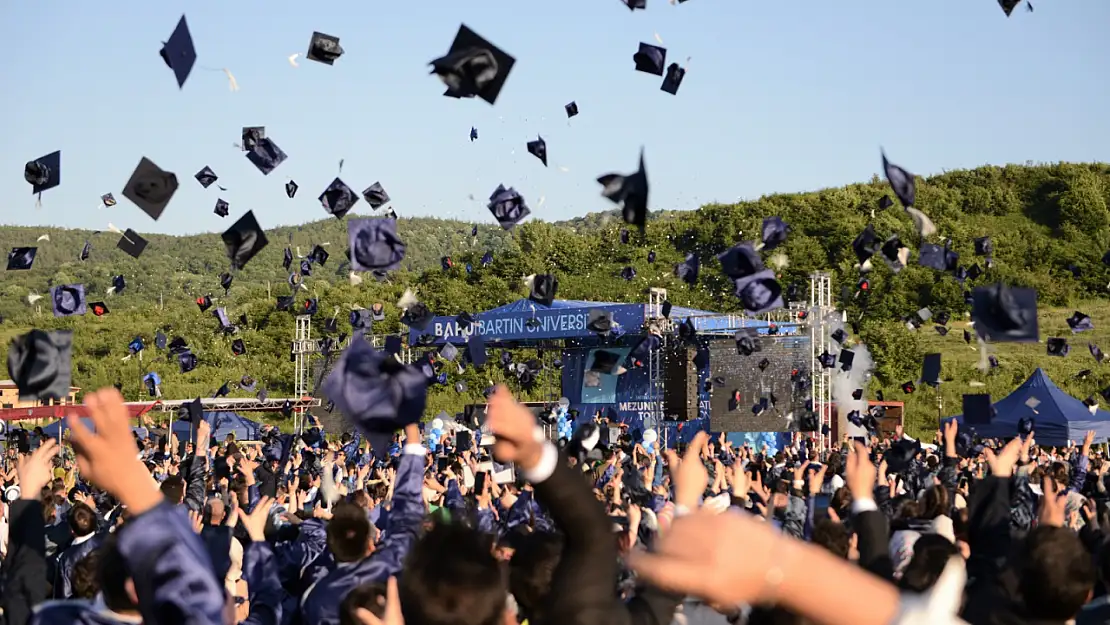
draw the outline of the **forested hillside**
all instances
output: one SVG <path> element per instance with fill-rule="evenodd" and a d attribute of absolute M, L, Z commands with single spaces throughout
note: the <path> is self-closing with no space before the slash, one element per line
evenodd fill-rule
<path fill-rule="evenodd" d="M 595 214 L 558 224 L 530 221 L 508 233 L 484 223 L 473 238 L 470 223 L 426 218 L 400 219 L 399 230 L 409 249 L 404 270 L 379 283 L 367 275 L 362 285 L 350 286 L 345 268 L 346 224 L 335 218 L 269 232 L 270 246 L 240 272 L 226 297 L 216 276 L 228 268 L 219 234 L 184 237 L 149 235 L 150 245 L 138 262 L 114 248 L 119 235 L 65 229 L 0 227 L 0 247 L 32 246 L 45 233 L 33 270 L 5 272 L 0 288 L 0 341 L 32 328 L 76 328 L 75 384 L 88 389 L 124 381 L 130 399 L 140 398 L 139 378 L 147 369 L 160 372 L 166 397 L 181 398 L 211 394 L 225 381 L 250 373 L 275 394 L 291 393 L 294 379 L 287 346 L 293 335 L 293 316 L 274 309 L 274 297 L 291 292 L 280 259 L 287 244 L 307 255 L 314 244 L 324 244 L 332 257 L 308 279 L 300 297 L 320 297 L 315 335 L 337 308 L 345 331 L 348 306 L 385 302 L 388 319 L 375 325 L 375 333 L 399 330 L 394 302 L 409 285 L 437 314 L 484 310 L 523 297 L 522 275 L 549 272 L 559 276 L 559 298 L 635 302 L 646 301 L 649 287 L 667 287 L 672 303 L 712 310 L 736 310 L 736 302 L 714 256 L 739 240 L 756 238 L 764 216 L 780 215 L 793 230 L 782 248 L 790 264 L 781 270 L 783 284 L 796 282 L 805 298 L 810 271 L 832 271 L 836 296 L 878 359 L 870 394 L 881 388 L 889 399 L 900 397 L 899 384 L 920 375 L 920 358 L 925 348 L 968 352 L 956 328 L 938 344 L 929 325 L 913 334 L 900 319 L 923 307 L 964 319 L 964 288 L 995 281 L 1036 287 L 1042 309 L 1084 305 L 1097 324 L 1110 273 L 1100 259 L 1110 247 L 1110 165 L 1061 163 L 1053 165 L 989 167 L 949 172 L 917 181 L 917 204 L 939 227 L 933 243 L 949 237 L 964 266 L 974 263 L 972 239 L 990 234 L 995 248 L 993 270 L 962 285 L 951 275 L 917 266 L 914 252 L 910 266 L 895 276 L 881 262 L 869 276 L 869 294 L 857 296 L 858 271 L 851 243 L 871 220 L 880 240 L 896 232 L 913 249 L 919 242 L 908 217 L 898 208 L 878 210 L 878 199 L 891 190 L 880 180 L 813 192 L 769 196 L 733 205 L 711 205 L 689 212 L 662 211 L 654 214 L 643 237 L 634 232 L 628 245 L 620 243 L 620 218 L 611 213 Z M 201 360 L 196 370 L 182 375 L 148 348 L 143 360 L 122 361 L 131 338 L 169 327 L 168 335 L 185 337 Z M 46 299 L 30 306 L 27 296 L 64 283 L 85 283 L 91 301 L 107 301 L 110 315 L 54 319 Z M 1050 372 L 1066 390 L 1082 397 L 1110 384 L 1110 374 L 1101 374 L 1092 358 L 1077 350 L 1068 360 L 1054 359 Z M 463 374 L 471 390 L 459 397 L 451 384 L 433 389 L 429 411 L 454 410 L 480 398 L 481 389 L 502 375 L 489 369 Z M 250 322 L 238 337 L 244 339 L 249 353 L 235 358 L 212 313 L 200 314 L 194 300 L 207 293 L 234 319 L 244 313 Z M 918 428 L 929 427 L 936 414 L 936 396 L 922 392 L 909 397 L 909 413 Z M 1003 364 L 1007 386 L 1044 361 L 1044 345 L 1012 348 L 1043 356 Z M 702 258 L 702 277 L 696 287 L 686 287 L 671 270 L 689 252 Z M 959 394 L 979 391 L 954 383 L 944 388 L 946 412 L 959 412 Z M 944 376 L 958 382 L 967 378 L 961 358 L 946 358 Z M 126 275 L 129 287 L 120 295 L 104 295 L 114 274 Z M 1067 330 L 1058 314 L 1042 324 L 1042 337 Z M 626 265 L 636 269 L 637 277 L 629 282 L 617 275 Z M 1073 370 L 1095 369 L 1086 380 L 1070 380 Z M 88 261 L 77 259 L 86 240 L 93 247 Z M 441 270 L 440 257 L 453 256 L 455 268 Z M 489 250 L 494 262 L 483 268 L 478 261 Z M 646 259 L 650 250 L 657 252 L 654 265 Z"/>

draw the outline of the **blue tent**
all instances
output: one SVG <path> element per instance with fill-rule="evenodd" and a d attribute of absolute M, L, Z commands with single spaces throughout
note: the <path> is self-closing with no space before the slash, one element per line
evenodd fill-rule
<path fill-rule="evenodd" d="M 48 437 L 57 438 L 60 432 L 64 435 L 70 429 L 64 418 L 43 427 L 43 431 Z M 96 428 L 95 424 L 90 417 L 80 417 L 80 422 L 90 431 L 95 432 Z M 133 426 L 131 431 L 136 432 L 145 437 L 147 433 L 147 429 L 136 426 Z"/>
<path fill-rule="evenodd" d="M 212 436 L 221 442 L 230 433 L 235 433 L 235 440 L 246 441 L 258 440 L 260 427 L 259 423 L 232 412 L 206 412 L 202 414 L 212 427 Z M 189 440 L 191 436 L 192 423 L 174 420 L 173 425 L 173 431 L 179 440 Z"/>
<path fill-rule="evenodd" d="M 990 424 L 971 426 L 976 433 L 985 438 L 1008 438 L 1016 435 L 1018 422 L 1022 417 L 1032 417 L 1035 421 L 1035 439 L 1039 445 L 1064 446 L 1069 441 L 1082 441 L 1087 430 L 1095 430 L 1096 439 L 1103 440 L 1110 436 L 1110 412 L 1099 409 L 1092 413 L 1082 401 L 1069 395 L 1056 386 L 1042 369 L 1037 368 L 1025 382 L 1006 397 L 992 404 L 996 413 Z M 1030 409 L 1028 402 L 1033 397 L 1040 403 Z M 955 419 L 962 424 L 964 415 L 956 415 Z"/>

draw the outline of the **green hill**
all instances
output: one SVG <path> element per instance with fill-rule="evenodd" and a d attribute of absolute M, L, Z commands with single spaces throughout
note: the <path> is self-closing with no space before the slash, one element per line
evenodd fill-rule
<path fill-rule="evenodd" d="M 337 306 L 344 330 L 347 305 L 385 302 L 390 315 L 374 329 L 386 333 L 400 329 L 393 304 L 408 285 L 439 315 L 484 310 L 524 296 L 521 276 L 549 271 L 559 276 L 559 298 L 640 302 L 650 287 L 666 287 L 674 304 L 721 311 L 737 310 L 736 301 L 713 256 L 738 241 L 756 237 L 763 216 L 780 215 L 793 230 L 782 248 L 790 263 L 781 271 L 783 283 L 798 282 L 804 295 L 810 271 L 831 270 L 838 300 L 878 360 L 869 394 L 881 388 L 889 399 L 900 398 L 899 384 L 920 375 L 920 357 L 928 351 L 944 352 L 944 412 L 958 412 L 960 393 L 987 391 L 1001 397 L 1040 363 L 1068 391 L 1082 397 L 1110 383 L 1083 350 L 1067 359 L 1044 358 L 1043 346 L 999 346 L 1001 366 L 984 379 L 986 389 L 964 387 L 979 374 L 972 366 L 979 356 L 964 344 L 958 328 L 942 339 L 928 327 L 911 334 L 899 319 L 925 306 L 962 320 L 964 287 L 951 276 L 912 264 L 896 276 L 880 265 L 870 274 L 870 295 L 855 297 L 858 274 L 851 242 L 870 220 L 881 239 L 898 232 L 911 248 L 918 244 L 911 222 L 900 209 L 876 210 L 879 197 L 890 192 L 885 182 L 873 181 L 806 193 L 775 195 L 733 205 L 708 205 L 694 211 L 654 213 L 645 233 L 621 245 L 619 217 L 610 211 L 559 223 L 529 222 L 508 233 L 488 224 L 472 239 L 470 223 L 427 218 L 401 219 L 398 228 L 409 249 L 405 268 L 380 284 L 369 277 L 356 288 L 339 269 L 346 247 L 346 224 L 333 219 L 269 231 L 270 246 L 240 273 L 226 298 L 216 276 L 228 266 L 218 234 L 183 237 L 149 235 L 150 246 L 138 262 L 114 248 L 119 235 L 65 229 L 0 227 L 0 247 L 35 245 L 37 236 L 48 233 L 32 271 L 5 273 L 0 288 L 0 341 L 32 328 L 76 328 L 75 384 L 89 389 L 123 381 L 130 398 L 139 398 L 139 376 L 150 367 L 162 375 L 165 396 L 179 398 L 210 394 L 223 382 L 250 372 L 275 394 L 292 392 L 293 372 L 287 349 L 294 330 L 291 315 L 274 310 L 272 298 L 289 292 L 280 255 L 289 242 L 306 255 L 314 244 L 326 244 L 332 258 L 306 281 L 309 293 L 321 298 L 315 336 Z M 949 237 L 964 266 L 974 262 L 972 239 L 990 234 L 995 244 L 994 269 L 973 284 L 999 281 L 1037 288 L 1043 313 L 1042 336 L 1060 335 L 1071 308 L 1081 308 L 1096 321 L 1095 337 L 1110 346 L 1101 333 L 1110 313 L 1103 300 L 1110 272 L 1100 261 L 1110 244 L 1110 165 L 1061 163 L 1052 165 L 988 167 L 950 172 L 918 180 L 917 205 L 933 219 L 939 230 L 934 243 Z M 114 273 L 127 275 L 129 287 L 122 295 L 103 298 L 113 310 L 109 316 L 60 319 L 27 303 L 28 292 L 43 294 L 53 284 L 84 282 L 91 294 L 104 294 Z M 122 362 L 129 339 L 166 326 L 189 341 L 202 364 L 185 376 L 151 358 Z M 210 314 L 199 314 L 194 299 L 210 292 L 233 319 L 245 312 L 250 322 L 242 334 L 250 353 L 236 359 Z M 450 386 L 432 390 L 429 410 L 453 410 L 480 397 L 480 390 L 500 373 L 467 371 L 468 397 L 459 397 Z M 934 427 L 937 403 L 931 390 L 907 397 L 911 430 Z M 702 257 L 702 280 L 690 289 L 672 275 L 671 267 L 691 251 Z M 626 282 L 617 275 L 625 265 L 637 269 L 638 278 Z M 77 257 L 86 239 L 92 243 L 92 257 L 83 263 Z M 456 267 L 446 272 L 438 266 L 442 255 L 452 255 Z M 1068 381 L 1080 368 L 1096 371 L 1084 381 Z M 495 262 L 481 269 L 477 260 L 491 250 Z M 654 265 L 646 262 L 649 249 L 658 253 Z M 463 267 L 469 260 L 476 270 L 468 276 Z M 542 383 L 531 395 L 542 396 Z"/>

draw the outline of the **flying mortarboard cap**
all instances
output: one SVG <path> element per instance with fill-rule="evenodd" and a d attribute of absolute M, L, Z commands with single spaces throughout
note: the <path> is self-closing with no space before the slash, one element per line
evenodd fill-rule
<path fill-rule="evenodd" d="M 911 381 L 907 381 L 901 385 L 901 390 L 906 394 L 912 394 L 915 390 L 915 384 Z"/>
<path fill-rule="evenodd" d="M 357 330 L 369 329 L 371 327 L 370 312 L 368 309 L 357 309 L 350 311 L 349 320 L 352 327 Z"/>
<path fill-rule="evenodd" d="M 908 256 L 909 250 L 902 243 L 897 234 L 888 238 L 881 248 L 882 256 L 894 273 L 900 272 L 905 266 Z"/>
<path fill-rule="evenodd" d="M 762 351 L 762 346 L 757 334 L 751 329 L 746 329 L 737 331 L 734 336 L 735 341 L 738 353 L 745 356 L 749 356 L 753 353 Z"/>
<path fill-rule="evenodd" d="M 220 324 L 221 328 L 225 330 L 230 329 L 232 325 L 228 316 L 225 309 L 220 306 L 213 311 L 214 315 L 217 319 Z"/>
<path fill-rule="evenodd" d="M 722 271 L 725 275 L 734 280 L 750 276 L 764 269 L 762 261 L 753 246 L 750 242 L 743 242 L 735 245 L 717 256 L 722 267 Z"/>
<path fill-rule="evenodd" d="M 978 425 L 988 425 L 992 420 L 996 413 L 991 401 L 991 396 L 988 394 L 967 394 L 962 397 L 964 424 L 969 426 Z"/>
<path fill-rule="evenodd" d="M 841 370 L 846 372 L 851 370 L 855 354 L 852 350 L 845 349 L 839 352 L 838 362 L 841 364 Z"/>
<path fill-rule="evenodd" d="M 975 254 L 981 256 L 990 256 L 993 252 L 993 245 L 989 235 L 974 239 L 974 244 Z"/>
<path fill-rule="evenodd" d="M 397 269 L 405 256 L 406 247 L 397 234 L 396 220 L 377 218 L 348 220 L 348 240 L 351 253 L 351 267 L 353 271 L 391 271 Z"/>
<path fill-rule="evenodd" d="M 185 15 L 182 15 L 175 29 L 168 40 L 160 50 L 160 54 L 166 64 L 174 72 L 179 88 L 182 88 L 190 73 L 197 59 L 196 53 L 191 35 L 187 24 Z"/>
<path fill-rule="evenodd" d="M 434 317 L 432 313 L 423 302 L 417 301 L 406 308 L 400 320 L 404 325 L 416 330 L 422 331 L 427 329 Z"/>
<path fill-rule="evenodd" d="M 177 355 L 178 359 L 179 369 L 181 373 L 187 373 L 195 369 L 198 363 L 197 357 L 188 350 Z"/>
<path fill-rule="evenodd" d="M 530 288 L 529 299 L 545 306 L 551 306 L 555 298 L 557 292 L 558 284 L 556 277 L 552 274 L 539 274 L 532 277 Z"/>
<path fill-rule="evenodd" d="M 91 244 L 87 241 L 86 241 L 79 255 L 79 260 L 84 261 L 88 259 L 90 255 L 91 251 Z"/>
<path fill-rule="evenodd" d="M 629 266 L 622 269 L 620 273 L 621 278 L 628 281 L 633 280 L 636 276 L 636 272 L 634 268 Z"/>
<path fill-rule="evenodd" d="M 761 371 L 765 371 L 768 366 L 770 365 L 770 361 L 768 359 L 764 358 L 758 363 L 758 366 Z"/>
<path fill-rule="evenodd" d="M 155 336 L 155 342 L 156 348 L 161 349 L 165 349 L 167 344 L 167 337 L 162 331 L 158 331 Z"/>
<path fill-rule="evenodd" d="M 51 295 L 55 317 L 62 317 L 76 315 L 84 315 L 87 309 L 85 299 L 85 290 L 83 284 L 69 284 L 51 287 Z"/>
<path fill-rule="evenodd" d="M 330 255 L 321 245 L 315 245 L 308 258 L 313 262 L 320 265 L 325 265 L 330 256 Z"/>
<path fill-rule="evenodd" d="M 286 183 L 285 187 L 287 195 L 291 199 L 293 199 L 299 187 L 295 181 L 291 180 Z"/>
<path fill-rule="evenodd" d="M 612 330 L 613 320 L 612 315 L 608 310 L 600 309 L 591 309 L 588 314 L 587 329 L 592 332 L 603 335 L 608 335 Z"/>
<path fill-rule="evenodd" d="M 536 140 L 527 142 L 526 147 L 528 152 L 538 158 L 546 167 L 548 166 L 547 157 L 546 144 L 541 135 Z"/>
<path fill-rule="evenodd" d="M 340 219 L 345 216 L 358 201 L 360 199 L 351 188 L 344 183 L 341 179 L 336 177 L 318 198 L 321 204 L 328 213 Z"/>
<path fill-rule="evenodd" d="M 735 281 L 735 294 L 739 298 L 742 308 L 750 314 L 761 314 L 778 308 L 783 307 L 782 288 L 776 279 L 772 270 L 765 270 Z"/>
<path fill-rule="evenodd" d="M 872 224 L 868 224 L 866 228 L 855 239 L 852 244 L 853 249 L 857 257 L 858 261 L 862 264 L 870 258 L 878 251 L 881 246 L 877 244 L 877 238 Z"/>
<path fill-rule="evenodd" d="M 779 216 L 772 216 L 764 218 L 761 229 L 761 239 L 765 250 L 771 250 L 777 247 L 786 241 L 790 228 Z"/>
<path fill-rule="evenodd" d="M 458 325 L 460 329 L 465 330 L 469 328 L 474 322 L 473 316 L 468 312 L 465 311 L 458 314 L 455 319 L 456 324 Z"/>
<path fill-rule="evenodd" d="M 503 229 L 508 230 L 530 215 L 530 211 L 526 205 L 523 197 L 512 188 L 505 188 L 503 184 L 498 186 L 490 197 L 488 208 Z"/>
<path fill-rule="evenodd" d="M 94 302 L 88 305 L 93 314 L 98 317 L 104 316 L 110 312 L 107 306 L 104 302 Z"/>
<path fill-rule="evenodd" d="M 564 106 L 568 118 L 578 115 L 579 111 L 578 107 L 576 103 L 572 101 Z"/>
<path fill-rule="evenodd" d="M 477 127 L 472 127 L 470 131 L 470 140 L 473 141 L 477 139 L 478 137 L 478 132 L 476 128 Z"/>
<path fill-rule="evenodd" d="M 380 182 L 376 182 L 362 192 L 363 197 L 372 209 L 377 209 L 389 202 L 391 198 L 384 189 Z"/>
<path fill-rule="evenodd" d="M 666 300 L 662 303 L 660 313 L 663 318 L 669 318 L 671 310 L 673 306 L 669 301 Z"/>
<path fill-rule="evenodd" d="M 219 278 L 221 287 L 225 289 L 225 291 L 229 290 L 232 284 L 234 279 L 232 275 L 227 272 L 219 274 Z"/>
<path fill-rule="evenodd" d="M 227 217 L 229 213 L 229 203 L 222 199 L 217 199 L 213 213 L 221 217 Z"/>
<path fill-rule="evenodd" d="M 913 175 L 901 167 L 897 165 L 890 163 L 884 153 L 882 153 L 882 161 L 885 175 L 893 191 L 904 207 L 908 208 L 913 206 L 915 201 L 915 180 Z"/>
<path fill-rule="evenodd" d="M 838 328 L 831 334 L 831 338 L 835 341 L 839 343 L 844 343 L 848 336 L 846 332 L 842 329 Z"/>
<path fill-rule="evenodd" d="M 432 73 L 438 75 L 447 87 L 445 96 L 457 98 L 478 96 L 490 104 L 494 104 L 516 60 L 475 33 L 465 25 L 461 25 L 457 34 L 446 56 L 431 61 Z"/>
<path fill-rule="evenodd" d="M 13 249 L 8 253 L 7 270 L 30 270 L 33 264 L 37 253 L 37 247 L 18 247 Z"/>
<path fill-rule="evenodd" d="M 632 56 L 635 63 L 635 70 L 659 76 L 663 75 L 666 62 L 666 49 L 662 47 L 646 43 L 641 42 L 637 52 Z"/>
<path fill-rule="evenodd" d="M 448 361 L 454 361 L 458 354 L 458 348 L 450 343 L 445 343 L 439 351 L 439 355 L 444 359 Z"/>
<path fill-rule="evenodd" d="M 201 312 L 206 312 L 212 305 L 212 303 L 210 295 L 204 295 L 196 298 L 196 302 Z"/>
<path fill-rule="evenodd" d="M 939 325 L 935 325 L 934 328 L 937 333 L 941 336 L 945 336 L 948 334 L 949 330 L 947 327 Z"/>
<path fill-rule="evenodd" d="M 180 337 L 173 338 L 168 345 L 170 353 L 176 355 L 188 351 L 188 346 L 186 340 Z"/>
<path fill-rule="evenodd" d="M 268 240 L 252 211 L 248 211 L 227 230 L 221 235 L 233 269 L 241 269 L 268 244 Z"/>
<path fill-rule="evenodd" d="M 310 41 L 310 46 L 306 58 L 331 66 L 345 52 L 339 43 L 339 38 L 318 32 L 314 32 Z"/>
<path fill-rule="evenodd" d="M 285 247 L 283 254 L 283 269 L 289 270 L 291 266 L 293 259 L 293 255 L 291 250 L 289 247 Z"/>
<path fill-rule="evenodd" d="M 290 296 L 278 296 L 276 302 L 276 308 L 281 311 L 288 310 L 292 307 L 295 299 L 291 294 Z"/>
<path fill-rule="evenodd" d="M 122 194 L 155 220 L 159 219 L 178 188 L 178 182 L 175 174 L 163 170 L 147 158 L 143 157 L 123 189 Z"/>
<path fill-rule="evenodd" d="M 923 361 L 923 365 L 921 381 L 932 386 L 936 386 L 940 383 L 941 367 L 941 353 L 931 353 L 925 355 Z"/>
<path fill-rule="evenodd" d="M 384 306 L 381 302 L 377 302 L 371 305 L 371 317 L 373 321 L 381 321 L 385 319 Z"/>
<path fill-rule="evenodd" d="M 644 162 L 644 152 L 641 148 L 638 171 L 628 175 L 621 175 L 613 173 L 603 175 L 596 180 L 603 185 L 602 196 L 617 204 L 621 205 L 623 221 L 636 226 L 643 232 L 645 228 L 648 208 L 649 190 L 649 185 Z"/>
<path fill-rule="evenodd" d="M 1078 311 L 1075 311 L 1066 321 L 1073 333 L 1076 333 L 1093 329 L 1093 323 L 1088 315 Z"/>
<path fill-rule="evenodd" d="M 884 210 L 893 206 L 893 202 L 888 195 L 884 194 L 878 201 L 878 206 L 880 210 Z"/>
<path fill-rule="evenodd" d="M 972 293 L 973 301 L 971 315 L 977 334 L 986 340 L 997 342 L 1036 342 L 1039 338 L 1039 329 L 1037 315 L 1037 292 L 1030 288 L 1012 288 L 998 283 L 985 287 L 976 287 Z"/>
<path fill-rule="evenodd" d="M 1088 345 L 1091 355 L 1095 358 L 1097 362 L 1101 364 L 1105 357 L 1105 356 L 1099 347 L 1093 343 L 1089 343 Z"/>
<path fill-rule="evenodd" d="M 24 174 L 25 180 L 32 185 L 32 193 L 37 194 L 56 187 L 60 185 L 60 167 L 61 151 L 56 151 L 47 155 L 26 163 Z"/>
<path fill-rule="evenodd" d="M 642 10 L 646 9 L 646 0 L 622 0 L 629 8 L 630 10 L 634 10 L 638 9 Z"/>
<path fill-rule="evenodd" d="M 946 264 L 945 251 L 941 246 L 929 243 L 923 243 L 919 248 L 919 265 L 929 267 L 939 271 L 946 271 Z"/>
<path fill-rule="evenodd" d="M 236 339 L 231 342 L 231 353 L 237 356 L 241 356 L 247 352 L 247 347 L 245 343 L 243 343 L 243 339 Z"/>
<path fill-rule="evenodd" d="M 660 88 L 663 91 L 677 96 L 677 92 L 685 76 L 686 70 L 677 63 L 671 63 L 666 70 L 666 74 Z"/>
<path fill-rule="evenodd" d="M 301 314 L 308 315 L 315 315 L 318 311 L 318 300 L 314 298 L 309 298 L 304 302 L 303 307 Z"/>
<path fill-rule="evenodd" d="M 205 166 L 202 170 L 198 171 L 194 176 L 197 181 L 206 189 L 218 180 L 218 176 L 214 172 L 209 166 Z"/>
<path fill-rule="evenodd" d="M 1065 338 L 1058 338 L 1055 337 L 1047 339 L 1046 348 L 1047 355 L 1051 356 L 1066 357 L 1070 351 L 1070 347 Z"/>
<path fill-rule="evenodd" d="M 653 249 L 648 252 L 647 258 L 647 262 L 650 263 L 654 263 L 656 258 L 656 253 Z"/>
<path fill-rule="evenodd" d="M 265 138 L 265 126 L 258 126 L 256 127 L 243 127 L 241 131 L 241 147 L 242 151 L 246 151 L 253 150 L 261 140 Z"/>
<path fill-rule="evenodd" d="M 258 140 L 253 149 L 246 152 L 246 157 L 263 175 L 267 175 L 271 172 L 288 158 L 286 154 L 271 138 L 263 138 Z M 296 185 L 294 183 L 294 193 L 296 189 Z"/>
<path fill-rule="evenodd" d="M 467 355 L 470 362 L 479 367 L 484 365 L 488 360 L 485 343 L 483 338 L 478 332 L 474 332 L 469 336 L 467 344 Z"/>
<path fill-rule="evenodd" d="M 856 389 L 854 390 L 853 390 L 851 395 L 854 400 L 861 400 L 863 395 L 863 389 Z"/>
<path fill-rule="evenodd" d="M 51 398 L 62 399 L 68 397 L 71 385 L 72 330 L 49 331 L 33 330 L 28 333 L 14 338 L 9 345 L 8 358 L 8 366 L 9 374 L 19 390 L 20 401 L 34 401 Z"/>
<path fill-rule="evenodd" d="M 123 251 L 132 257 L 137 259 L 143 253 L 149 242 L 130 229 L 127 229 L 121 236 L 120 240 L 117 243 L 117 248 Z"/>

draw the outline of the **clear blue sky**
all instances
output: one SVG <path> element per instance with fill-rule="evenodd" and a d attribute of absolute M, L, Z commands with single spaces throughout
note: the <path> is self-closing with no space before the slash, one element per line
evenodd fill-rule
<path fill-rule="evenodd" d="M 449 0 L 294 2 L 285 0 L 91 1 L 8 1 L 0 4 L 0 39 L 6 43 L 8 60 L 0 66 L 0 223 L 100 229 L 110 222 L 142 232 L 190 233 L 221 230 L 250 208 L 265 227 L 311 221 L 326 215 L 316 199 L 345 161 L 341 177 L 358 192 L 380 179 L 401 216 L 431 215 L 494 223 L 483 201 L 500 182 L 518 188 L 538 217 L 554 221 L 610 207 L 595 180 L 600 173 L 633 171 L 641 145 L 645 147 L 654 209 L 691 209 L 703 203 L 839 185 L 868 179 L 880 170 L 880 144 L 894 161 L 921 175 L 987 163 L 1107 160 L 1110 137 L 1110 2 L 1103 0 L 1038 1 L 1032 14 L 1021 7 L 1007 20 L 995 0 L 880 1 L 692 0 L 680 5 L 648 0 L 648 11 L 629 12 L 618 0 Z M 427 62 L 444 53 L 462 22 L 518 59 L 497 104 L 442 97 L 443 83 L 428 74 Z M 157 223 L 119 194 L 142 156 L 179 175 L 181 188 Z M 653 42 L 656 35 L 689 72 L 676 98 L 659 90 L 660 79 L 634 71 L 631 57 L 640 41 Z M 157 52 L 185 12 L 198 50 L 198 64 L 182 91 Z M 290 159 L 264 178 L 233 145 L 244 125 L 263 125 Z M 62 186 L 45 194 L 40 212 L 21 173 L 25 162 L 58 149 L 63 151 Z M 314 29 L 340 37 L 346 53 L 332 68 L 302 58 Z M 203 190 L 191 176 L 209 164 L 229 191 Z M 524 148 L 539 133 L 547 140 L 551 167 L 545 170 Z M 226 221 L 211 213 L 218 196 L 230 202 L 232 215 Z M 286 198 L 282 185 L 292 176 L 302 187 L 295 201 Z M 229 67 L 241 89 L 232 94 L 223 73 L 203 69 Z M 576 99 L 582 114 L 567 123 L 562 105 Z M 120 205 L 98 211 L 99 195 L 114 192 Z M 471 125 L 479 129 L 479 141 L 467 138 Z M 296 70 L 286 60 L 301 52 Z"/>

